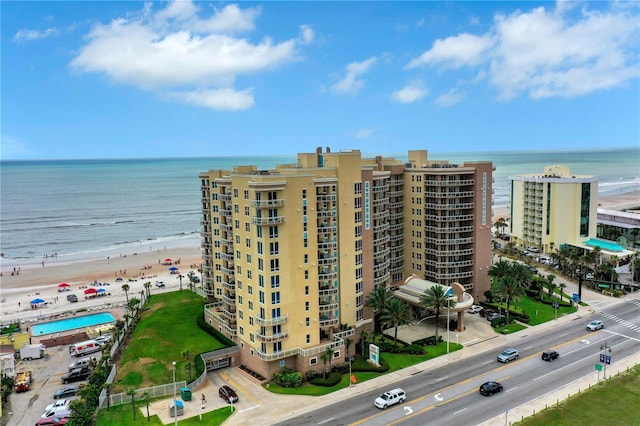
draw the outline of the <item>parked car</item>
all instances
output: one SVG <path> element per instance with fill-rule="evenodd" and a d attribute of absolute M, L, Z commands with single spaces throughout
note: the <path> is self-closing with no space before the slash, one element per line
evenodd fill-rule
<path fill-rule="evenodd" d="M 75 369 L 86 367 L 90 367 L 93 363 L 97 363 L 97 359 L 94 357 L 86 357 L 75 361 L 68 366 L 68 371 L 70 372 L 74 370 Z"/>
<path fill-rule="evenodd" d="M 397 388 L 384 393 L 374 400 L 374 405 L 378 408 L 385 409 L 389 406 L 399 403 L 401 403 L 406 399 L 406 395 L 404 390 L 400 388 Z"/>
<path fill-rule="evenodd" d="M 66 296 L 68 301 L 73 303 L 78 302 L 78 299 L 76 295 L 74 294 L 70 294 Z"/>
<path fill-rule="evenodd" d="M 108 334 L 104 335 L 102 335 L 95 338 L 94 339 L 95 341 L 101 345 L 103 345 L 107 343 L 112 341 L 112 335 Z"/>
<path fill-rule="evenodd" d="M 503 387 L 500 383 L 491 381 L 490 381 L 481 385 L 479 389 L 479 393 L 482 395 L 486 396 L 490 396 L 496 393 L 501 392 L 503 391 Z"/>
<path fill-rule="evenodd" d="M 238 401 L 238 396 L 236 392 L 230 387 L 226 385 L 225 385 L 219 388 L 219 396 L 223 399 L 229 403 L 234 403 Z"/>
<path fill-rule="evenodd" d="M 50 404 L 45 408 L 45 412 L 48 412 L 56 408 L 68 406 L 70 402 L 70 400 L 66 399 L 59 399 L 54 402 L 55 403 Z M 47 417 L 49 416 L 44 416 Z"/>
<path fill-rule="evenodd" d="M 541 358 L 542 360 L 551 362 L 559 357 L 559 353 L 557 351 L 553 350 L 547 350 L 542 353 Z"/>
<path fill-rule="evenodd" d="M 37 426 L 53 426 L 64 425 L 68 423 L 69 418 L 67 417 L 62 417 L 62 418 L 53 416 L 55 417 L 40 418 L 35 424 Z"/>
<path fill-rule="evenodd" d="M 594 279 L 594 274 L 592 273 L 587 273 L 585 277 L 587 279 Z"/>
<path fill-rule="evenodd" d="M 492 321 L 499 318 L 503 317 L 504 316 L 496 312 L 490 312 L 492 313 L 488 313 L 486 316 L 487 321 Z"/>
<path fill-rule="evenodd" d="M 79 391 L 79 386 L 74 384 L 75 385 L 70 385 L 60 389 L 56 391 L 53 396 L 54 398 L 55 399 L 72 397 L 75 396 Z"/>
<path fill-rule="evenodd" d="M 506 349 L 497 356 L 497 361 L 499 362 L 506 363 L 513 360 L 517 360 L 519 357 L 519 351 L 513 348 L 509 348 L 507 349 Z"/>
<path fill-rule="evenodd" d="M 589 331 L 594 331 L 605 328 L 604 327 L 604 325 L 603 321 L 599 320 L 593 320 L 587 324 L 586 329 Z"/>
<path fill-rule="evenodd" d="M 91 369 L 88 367 L 81 368 L 77 368 L 62 376 L 61 380 L 64 384 L 68 383 L 87 379 L 91 373 Z"/>
<path fill-rule="evenodd" d="M 487 308 L 484 308 L 479 311 L 479 315 L 482 317 L 486 317 L 488 314 L 496 312 L 495 310 Z"/>
<path fill-rule="evenodd" d="M 466 311 L 469 313 L 473 314 L 478 313 L 483 310 L 483 307 L 478 305 L 473 305 Z"/>
<path fill-rule="evenodd" d="M 71 411 L 69 409 L 69 405 L 64 405 L 66 406 L 60 406 L 44 412 L 41 417 L 42 418 L 49 418 L 53 417 L 56 418 L 61 418 L 68 417 L 71 415 Z"/>
<path fill-rule="evenodd" d="M 156 281 L 155 284 L 158 287 L 165 287 L 165 285 L 163 281 Z"/>

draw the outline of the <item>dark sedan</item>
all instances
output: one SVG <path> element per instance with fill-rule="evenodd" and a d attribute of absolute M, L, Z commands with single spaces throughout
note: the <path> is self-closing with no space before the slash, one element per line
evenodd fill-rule
<path fill-rule="evenodd" d="M 503 391 L 503 387 L 500 383 L 491 381 L 485 383 L 481 385 L 479 389 L 479 393 L 485 396 L 490 396 L 494 394 L 495 393 L 501 392 Z"/>
<path fill-rule="evenodd" d="M 77 385 L 70 385 L 56 391 L 54 394 L 54 399 L 56 399 L 72 397 L 78 394 L 79 390 L 79 386 Z"/>

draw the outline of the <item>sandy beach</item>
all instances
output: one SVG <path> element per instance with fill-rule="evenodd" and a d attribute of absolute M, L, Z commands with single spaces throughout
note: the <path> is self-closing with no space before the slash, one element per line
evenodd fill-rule
<path fill-rule="evenodd" d="M 121 286 L 126 283 L 130 287 L 129 294 L 134 295 L 143 291 L 145 282 L 152 282 L 153 291 L 171 291 L 179 288 L 179 277 L 169 272 L 171 266 L 179 268 L 180 273 L 185 276 L 190 271 L 196 271 L 201 264 L 200 243 L 199 237 L 184 242 L 184 247 L 147 247 L 143 250 L 127 253 L 113 253 L 105 258 L 76 261 L 60 261 L 56 258 L 44 259 L 44 266 L 40 264 L 23 265 L 15 268 L 20 273 L 12 275 L 14 266 L 3 264 L 0 291 L 2 315 L 2 322 L 7 323 L 18 318 L 41 316 L 49 316 L 66 311 L 79 309 L 97 305 L 125 301 L 125 296 Z M 640 206 L 640 191 L 599 198 L 599 207 L 614 210 L 633 208 Z M 111 285 L 96 288 L 104 288 L 108 296 L 86 299 L 84 293 L 85 289 L 92 286 L 93 282 L 107 283 Z M 32 309 L 29 302 L 35 298 L 40 298 L 48 302 L 47 306 Z M 509 209 L 494 209 L 494 222 L 501 217 L 508 219 Z M 65 298 L 70 292 L 78 295 L 79 303 L 70 303 Z M 58 292 L 60 283 L 70 284 L 68 292 Z M 163 281 L 166 287 L 160 290 L 154 285 L 157 280 Z M 183 279 L 183 286 L 187 285 L 189 279 Z M 122 282 L 116 282 L 117 278 L 122 278 Z"/>

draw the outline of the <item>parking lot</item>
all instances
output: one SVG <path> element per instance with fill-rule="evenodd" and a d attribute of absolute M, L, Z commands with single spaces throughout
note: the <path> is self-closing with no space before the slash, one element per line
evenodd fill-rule
<path fill-rule="evenodd" d="M 10 397 L 10 406 L 3 408 L 8 411 L 3 413 L 3 425 L 10 426 L 20 426 L 35 425 L 45 410 L 46 406 L 54 402 L 53 395 L 55 391 L 66 386 L 61 383 L 61 377 L 68 372 L 68 365 L 79 359 L 70 355 L 66 345 L 46 348 L 46 358 L 27 361 L 19 361 L 16 367 L 16 371 L 25 371 L 30 370 L 32 374 L 32 383 L 29 391 L 22 393 L 12 393 Z M 85 356 L 100 358 L 100 351 Z M 77 384 L 87 383 L 85 381 L 81 381 Z"/>

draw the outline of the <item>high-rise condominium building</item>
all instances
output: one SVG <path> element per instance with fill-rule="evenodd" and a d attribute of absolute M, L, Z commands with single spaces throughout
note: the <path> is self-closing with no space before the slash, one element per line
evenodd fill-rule
<path fill-rule="evenodd" d="M 409 151 L 407 162 L 380 157 L 362 158 L 360 151 L 323 152 L 319 147 L 316 152 L 298 154 L 296 164 L 281 165 L 269 170 L 260 170 L 253 166 L 238 166 L 230 170 L 212 170 L 200 174 L 202 197 L 202 271 L 204 287 L 210 303 L 205 310 L 207 322 L 239 344 L 241 351 L 241 363 L 261 374 L 271 376 L 285 365 L 298 371 L 323 369 L 323 355 L 330 352 L 333 361 L 343 363 L 348 352 L 353 355 L 361 331 L 373 329 L 373 311 L 365 306 L 366 297 L 377 286 L 398 286 L 412 274 L 446 285 L 457 281 L 478 300 L 490 286 L 487 270 L 490 264 L 492 182 L 492 162 L 477 162 L 455 165 L 442 161 L 428 161 L 427 151 Z"/>
<path fill-rule="evenodd" d="M 598 180 L 596 176 L 580 175 L 572 175 L 568 166 L 554 165 L 545 167 L 543 173 L 510 176 L 511 186 L 511 238 L 517 245 L 534 249 L 540 252 L 547 253 L 559 248 L 562 243 L 581 247 L 584 240 L 596 236 L 598 195 Z"/>

